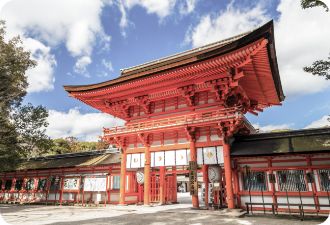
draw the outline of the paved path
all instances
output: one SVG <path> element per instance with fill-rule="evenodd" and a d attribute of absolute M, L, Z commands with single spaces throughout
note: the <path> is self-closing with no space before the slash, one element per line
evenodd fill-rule
<path fill-rule="evenodd" d="M 198 225 L 202 224 L 245 225 L 262 225 L 266 224 L 275 225 L 312 225 L 320 224 L 323 220 L 310 220 L 302 221 L 293 218 L 269 217 L 249 217 L 237 218 L 219 215 L 216 211 L 201 211 L 191 210 L 188 204 L 177 204 L 172 205 L 148 207 L 142 206 L 124 206 L 90 207 L 68 206 L 36 206 L 4 205 L 0 205 L 0 212 L 3 218 L 7 223 L 12 224 L 37 225 L 42 224 L 65 225 L 63 224 L 76 225 L 84 225 L 91 224 L 95 225 L 108 224 L 114 224 L 125 225 L 123 224 L 164 225 L 191 224 Z"/>

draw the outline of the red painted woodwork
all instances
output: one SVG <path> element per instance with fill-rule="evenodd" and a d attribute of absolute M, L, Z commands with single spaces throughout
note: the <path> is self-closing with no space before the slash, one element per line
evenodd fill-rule
<path fill-rule="evenodd" d="M 276 79 L 277 73 L 276 57 L 272 37 L 272 24 L 267 24 L 271 27 L 265 31 L 259 30 L 255 33 L 266 31 L 267 35 L 257 35 L 246 42 L 243 35 L 234 48 L 229 45 L 227 50 L 219 52 L 222 48 L 217 42 L 216 47 L 209 45 L 202 48 L 189 51 L 181 56 L 173 56 L 170 61 L 164 64 L 163 60 L 149 68 L 147 65 L 137 66 L 138 69 L 125 69 L 123 73 L 128 75 L 100 84 L 75 87 L 65 87 L 71 96 L 97 109 L 126 121 L 125 126 L 103 129 L 103 140 L 115 145 L 122 150 L 121 169 L 120 204 L 128 203 L 125 196 L 134 195 L 138 196 L 138 201 L 148 205 L 152 202 L 159 202 L 176 201 L 176 174 L 187 172 L 187 167 L 177 168 L 173 167 L 171 172 L 168 167 L 151 168 L 151 152 L 184 149 L 190 149 L 190 161 L 197 161 L 196 147 L 224 146 L 224 175 L 220 185 L 227 190 L 221 190 L 220 196 L 226 196 L 229 209 L 235 207 L 230 151 L 229 145 L 225 142 L 236 133 L 247 134 L 254 131 L 252 125 L 245 119 L 244 114 L 248 112 L 255 114 L 262 112 L 264 108 L 274 105 L 279 105 L 284 98 L 281 93 L 281 88 Z M 126 193 L 125 177 L 129 173 L 126 169 L 126 157 L 127 153 L 145 153 L 144 176 L 144 185 L 133 191 L 133 185 Z M 199 208 L 198 196 L 192 196 L 193 207 Z M 235 195 L 238 191 L 238 174 L 234 174 Z M 203 180 L 207 183 L 207 166 L 203 166 Z M 135 183 L 134 176 L 130 175 L 130 184 Z M 236 173 L 241 172 L 238 167 Z M 159 174 L 154 174 L 159 170 Z"/>

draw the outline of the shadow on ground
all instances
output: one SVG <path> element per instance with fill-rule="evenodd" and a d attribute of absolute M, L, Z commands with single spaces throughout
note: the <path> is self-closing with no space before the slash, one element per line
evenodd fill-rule
<path fill-rule="evenodd" d="M 240 218 L 234 218 L 226 217 L 222 216 L 205 214 L 193 213 L 185 213 L 186 209 L 180 209 L 176 210 L 171 210 L 153 213 L 142 214 L 132 213 L 119 216 L 109 217 L 76 221 L 69 222 L 70 225 L 87 225 L 91 224 L 95 225 L 110 224 L 116 224 L 120 225 L 135 224 L 148 225 L 146 224 L 155 225 L 166 225 L 189 224 L 209 224 L 238 225 L 265 225 L 263 224 L 272 225 L 308 225 L 319 224 L 323 222 L 326 218 L 308 218 L 302 222 L 298 218 L 286 216 L 251 216 Z M 52 223 L 52 225 L 65 225 L 69 223 L 66 222 L 59 222 L 55 223 Z"/>

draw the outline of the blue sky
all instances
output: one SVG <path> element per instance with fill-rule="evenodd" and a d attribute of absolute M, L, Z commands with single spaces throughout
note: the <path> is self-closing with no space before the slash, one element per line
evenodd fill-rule
<path fill-rule="evenodd" d="M 251 1 L 245 0 L 227 1 L 211 0 L 207 1 L 197 0 L 85 0 L 56 1 L 46 0 L 0 0 L 0 17 L 7 22 L 8 38 L 19 34 L 22 38 L 24 47 L 32 52 L 34 58 L 38 63 L 37 67 L 27 72 L 28 79 L 30 84 L 25 102 L 31 102 L 36 105 L 42 104 L 48 108 L 50 112 L 48 134 L 54 138 L 69 136 L 76 136 L 83 140 L 96 140 L 103 127 L 123 124 L 119 121 L 67 96 L 62 85 L 96 83 L 115 78 L 120 75 L 120 69 L 132 66 L 219 40 L 250 30 L 272 19 L 275 23 L 275 39 L 279 66 L 284 92 L 287 97 L 282 106 L 278 106 L 267 109 L 258 116 L 247 115 L 251 122 L 262 130 L 267 131 L 280 128 L 296 129 L 329 125 L 326 118 L 330 111 L 329 89 L 330 81 L 304 73 L 302 67 L 311 63 L 316 59 L 326 58 L 330 51 L 330 15 L 321 8 L 302 10 L 297 0 L 265 1 Z"/>

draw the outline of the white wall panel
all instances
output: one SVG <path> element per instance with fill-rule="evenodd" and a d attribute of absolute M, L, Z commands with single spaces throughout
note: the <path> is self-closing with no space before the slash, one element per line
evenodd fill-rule
<path fill-rule="evenodd" d="M 217 164 L 217 160 L 216 149 L 215 147 L 205 147 L 204 149 L 203 147 L 203 152 L 204 164 L 210 165 L 215 164 Z"/>
<path fill-rule="evenodd" d="M 223 164 L 224 162 L 224 161 L 223 146 L 219 146 L 215 147 L 217 148 L 217 158 L 218 164 Z"/>
<path fill-rule="evenodd" d="M 185 149 L 181 150 L 177 150 L 175 151 L 176 153 L 176 165 L 188 165 L 187 150 Z"/>
<path fill-rule="evenodd" d="M 202 165 L 203 165 L 203 148 L 197 148 L 197 164 Z"/>
<path fill-rule="evenodd" d="M 156 168 L 158 166 L 164 166 L 165 159 L 164 161 L 164 154 L 165 156 L 164 152 L 155 152 L 155 164 Z"/>
<path fill-rule="evenodd" d="M 175 151 L 165 151 L 165 166 L 175 166 L 176 161 L 175 158 Z"/>

